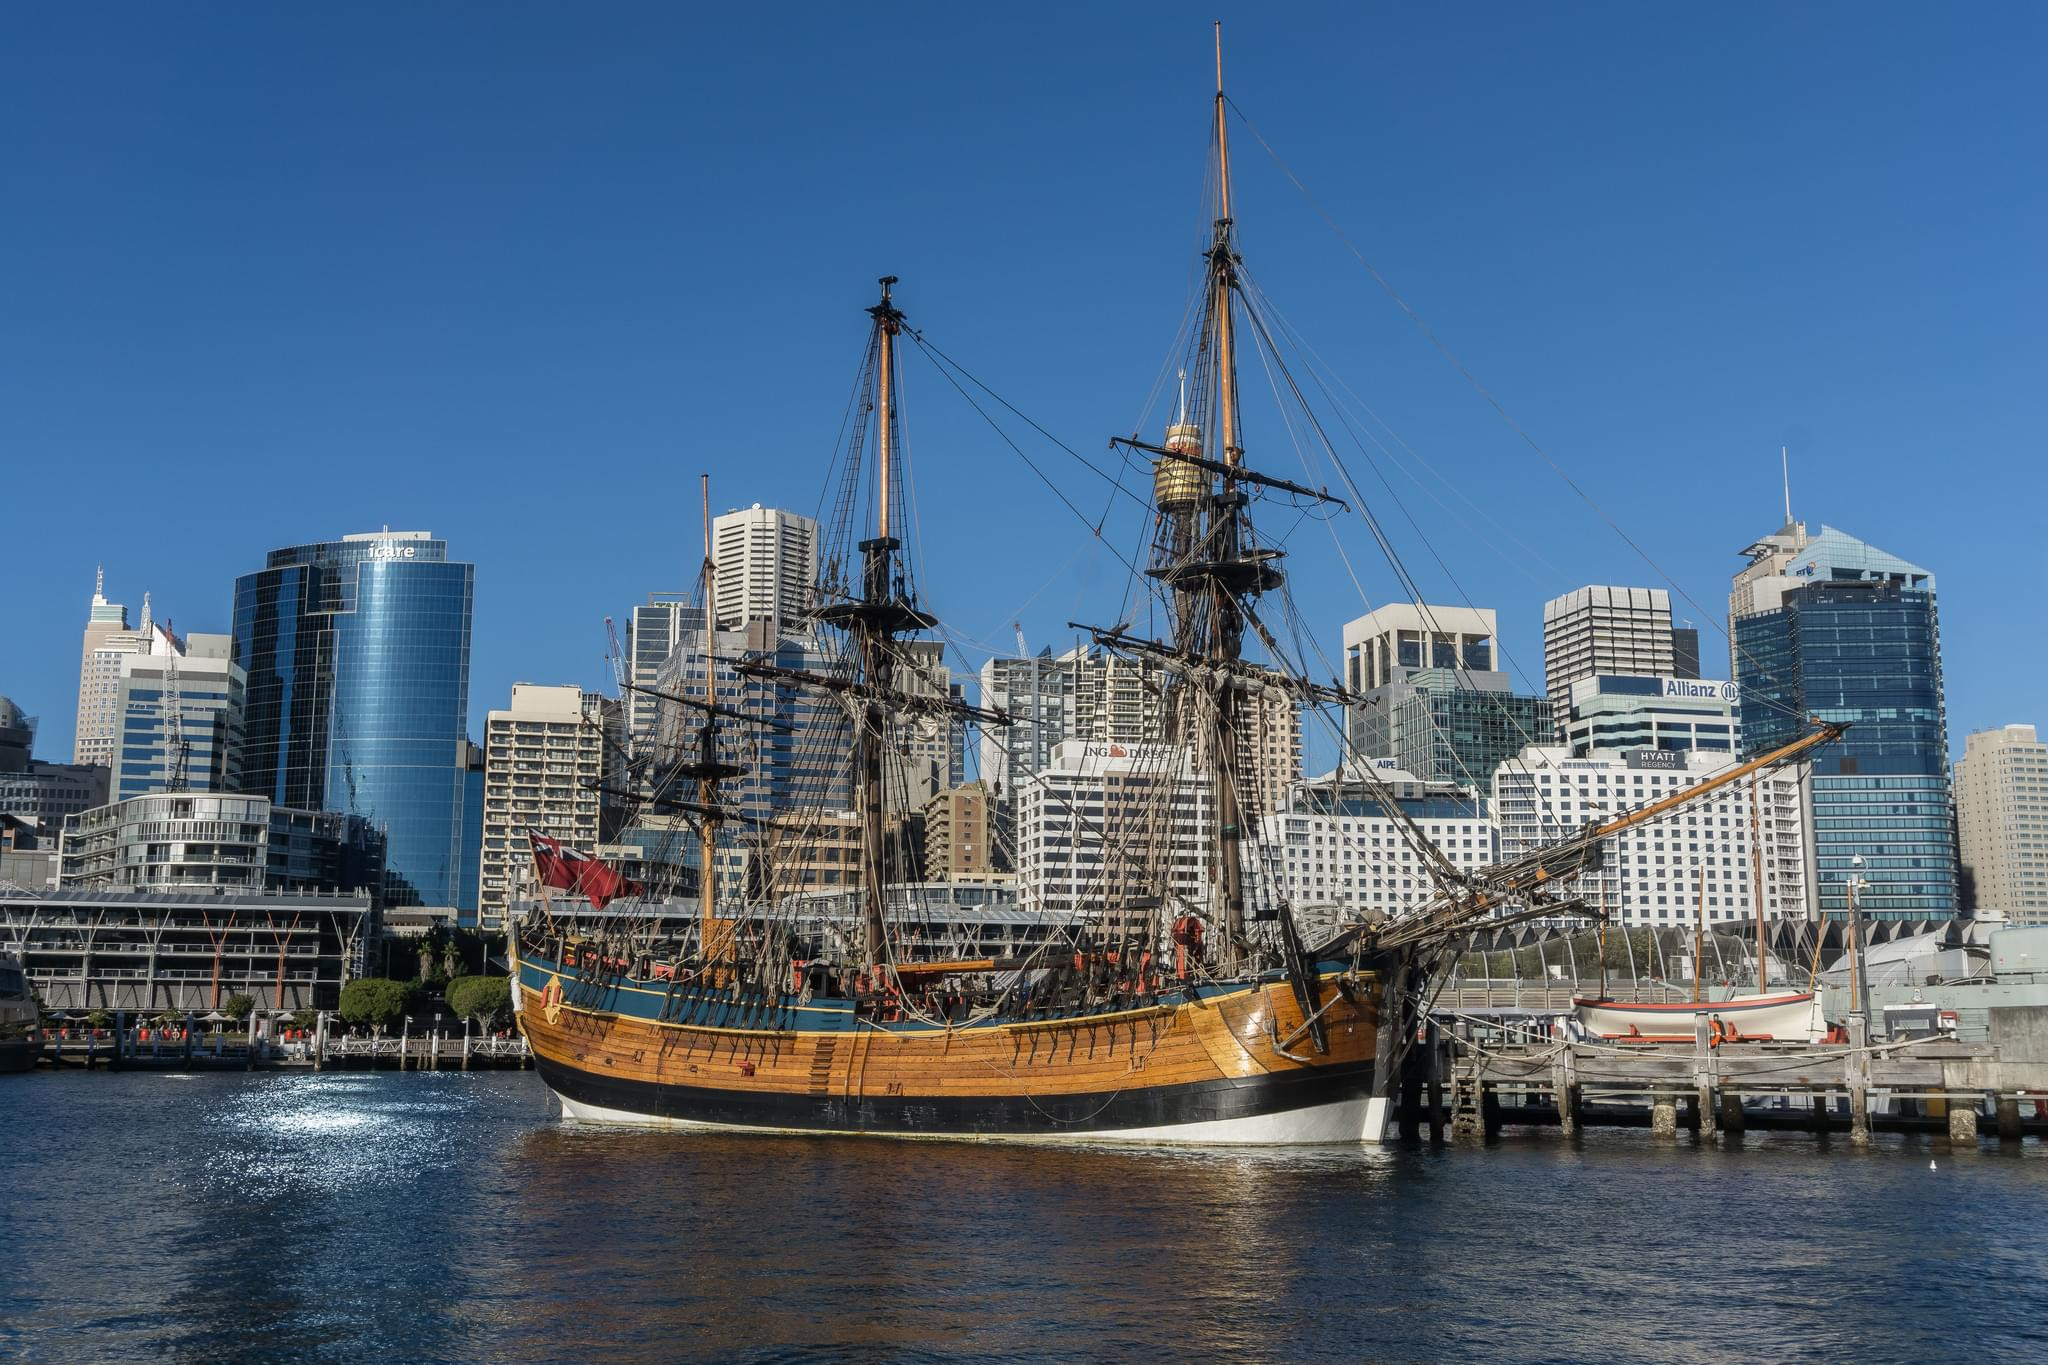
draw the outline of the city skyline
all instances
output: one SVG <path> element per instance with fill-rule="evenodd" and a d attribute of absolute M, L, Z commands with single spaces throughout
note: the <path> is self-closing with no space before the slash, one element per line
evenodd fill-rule
<path fill-rule="evenodd" d="M 23 172 L 50 210 L 0 228 L 13 258 L 40 262 L 0 340 L 21 392 L 0 413 L 21 509 L 63 507 L 85 467 L 184 529 L 175 553 L 135 515 L 94 528 L 31 523 L 7 617 L 7 693 L 41 721 L 38 757 L 66 758 L 88 573 L 104 562 L 110 598 L 173 604 L 180 630 L 229 630 L 232 577 L 266 549 L 379 525 L 433 525 L 478 566 L 470 734 L 516 682 L 603 684 L 604 620 L 696 574 L 696 474 L 711 472 L 713 512 L 758 502 L 812 515 L 876 274 L 894 271 L 911 324 L 1083 454 L 1132 425 L 1178 313 L 1197 205 L 1180 173 L 1202 153 L 1208 28 L 1160 10 L 1099 17 L 1079 50 L 975 16 L 938 19 L 897 51 L 836 15 L 774 44 L 755 20 L 616 15 L 560 60 L 543 17 L 507 15 L 502 44 L 437 81 L 349 23 L 262 16 L 221 38 L 201 16 L 138 15 L 118 52 L 71 16 L 12 14 L 0 22 L 50 59 L 0 98 L 40 102 Z M 2025 137 L 1996 78 L 2027 44 L 1972 30 L 1855 32 L 1849 59 L 1806 68 L 1845 37 L 1824 8 L 1704 33 L 1666 15 L 1515 17 L 1481 41 L 1432 16 L 1226 12 L 1231 97 L 1366 255 L 1529 431 L 1677 581 L 1672 617 L 1701 628 L 1702 673 L 1728 676 L 1719 593 L 1756 525 L 1779 519 L 1778 445 L 1790 443 L 1793 509 L 1939 569 L 1951 755 L 1971 730 L 2036 720 L 2041 641 L 2011 642 L 1997 615 L 2019 542 L 1971 534 L 1985 489 L 2038 506 L 2044 474 L 2025 459 L 2038 423 L 2019 357 L 2039 351 L 2042 269 L 2023 232 L 2041 191 L 2000 173 Z M 1347 452 L 1428 600 L 1494 608 L 1517 692 L 1542 692 L 1541 603 L 1587 583 L 1669 587 L 1531 454 L 1385 298 L 1240 125 L 1246 258 L 1281 307 L 1388 425 L 1387 490 Z M 913 353 L 909 412 L 929 598 L 962 637 L 1004 655 L 1019 619 L 1033 648 L 1071 645 L 1066 619 L 1111 619 L 1126 572 Z M 1306 622 L 1333 659 L 1343 621 L 1406 598 L 1354 518 L 1339 524 L 1366 600 L 1313 523 L 1290 547 Z M 855 171 L 828 111 L 859 95 L 858 70 L 887 58 L 911 107 L 943 100 L 959 129 L 904 119 L 902 164 L 886 192 Z M 89 105 L 117 72 L 174 114 L 145 135 Z M 529 494 L 585 490 L 601 534 L 559 538 Z M 463 40 L 462 25 L 431 13 L 406 19 L 424 68 Z M 1250 413 L 1253 458 L 1283 474 L 1299 463 L 1270 413 Z M 1103 485 L 1042 442 L 1030 452 L 1096 516 Z M 647 167 L 668 158 L 736 210 L 727 224 Z M 900 210 L 846 231 L 802 211 L 814 198 Z M 1040 273 L 1008 264 L 1055 236 L 1059 308 Z M 278 167 L 272 139 L 318 134 L 324 154 Z M 970 49 L 989 65 L 967 83 L 930 58 Z M 243 489 L 234 472 L 281 460 L 305 471 Z M 1788 92 L 1760 109 L 1726 97 L 1745 84 Z M 1311 269 L 1349 281 L 1325 301 L 1299 282 Z M 333 67 L 282 60 L 315 41 L 332 47 Z M 110 164 L 111 188 L 78 183 L 74 164 Z M 687 334 L 706 311 L 720 318 L 716 350 Z M 561 88 L 530 112 L 516 99 L 546 76 Z M 1459 117 L 1413 119 L 1443 88 Z M 1102 202 L 1157 206 L 1105 227 Z M 684 267 L 686 255 L 727 263 L 733 282 Z M 373 77 L 386 95 L 365 110 L 345 97 Z M 1364 63 L 1371 81 L 1298 79 Z M 245 113 L 260 98 L 277 127 L 252 134 Z M 260 239 L 216 228 L 248 219 L 276 226 Z M 208 495 L 154 485 L 173 466 Z M 1103 537 L 1134 553 L 1136 529 L 1111 522 Z M 960 218 L 961 192 L 1006 210 Z M 1014 538 L 987 574 L 990 527 Z M 207 173 L 166 180 L 149 155 Z M 1121 87 L 1088 78 L 1115 51 Z M 440 221 L 399 211 L 426 193 Z M 712 137 L 700 100 L 730 115 Z M 91 241 L 59 240 L 84 214 Z M 1563 176 L 1552 143 L 1578 147 Z"/>

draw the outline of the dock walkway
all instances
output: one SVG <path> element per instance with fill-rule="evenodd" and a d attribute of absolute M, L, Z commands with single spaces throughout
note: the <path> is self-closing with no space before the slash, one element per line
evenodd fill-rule
<path fill-rule="evenodd" d="M 1452 1137 L 1491 1137 L 1508 1124 L 1553 1125 L 1572 1136 L 1591 1124 L 1649 1127 L 1654 1135 L 1672 1137 L 1684 1126 L 1706 1138 L 1751 1127 L 1848 1132 L 1852 1146 L 1868 1142 L 1872 1128 L 1946 1132 L 1953 1141 L 1976 1141 L 1981 1113 L 1990 1112 L 2001 1140 L 2048 1133 L 2048 1067 L 2004 1061 L 1993 1044 L 1929 1037 L 1870 1043 L 1858 1019 L 1851 1019 L 1848 1043 L 1714 1042 L 1703 1019 L 1693 1043 L 1641 1044 L 1534 1036 L 1534 1029 L 1492 1029 L 1461 1019 L 1434 1026 L 1408 1081 L 1403 1125 L 1415 1130 L 1423 1083 L 1437 1096 L 1448 1081 Z M 1435 1132 L 1446 1116 L 1434 1102 L 1425 1110 Z"/>

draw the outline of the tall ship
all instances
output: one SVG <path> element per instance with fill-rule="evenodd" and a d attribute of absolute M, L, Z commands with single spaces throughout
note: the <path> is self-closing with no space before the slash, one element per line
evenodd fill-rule
<path fill-rule="evenodd" d="M 1274 500 L 1292 516 L 1340 500 L 1258 470 L 1249 459 L 1236 367 L 1240 325 L 1256 325 L 1236 237 L 1219 35 L 1212 136 L 1214 218 L 1185 347 L 1178 401 L 1157 439 L 1113 442 L 1149 470 L 1146 541 L 1131 580 L 1146 597 L 1113 626 L 1075 626 L 1157 688 L 1164 742 L 1143 747 L 1117 779 L 1123 806 L 1075 804 L 1064 821 L 1086 879 L 1074 902 L 998 951 L 966 956 L 946 910 L 921 903 L 896 822 L 905 800 L 904 734 L 966 727 L 1000 738 L 1014 717 L 967 703 L 930 681 L 939 620 L 925 605 L 911 554 L 899 354 L 911 332 L 889 276 L 879 282 L 850 430 L 828 483 L 836 509 L 807 624 L 827 644 L 812 667 L 754 650 L 721 660 L 709 611 L 718 580 L 706 493 L 702 665 L 660 699 L 689 719 L 689 735 L 633 775 L 650 802 L 688 822 L 697 845 L 695 906 L 687 919 L 648 908 L 667 901 L 536 833 L 536 881 L 565 893 L 524 906 L 509 928 L 514 1008 L 539 1073 L 571 1120 L 737 1130 L 1041 1141 L 1267 1144 L 1379 1141 L 1386 1130 L 1392 1082 L 1417 1031 L 1430 978 L 1475 928 L 1584 910 L 1545 889 L 1585 871 L 1627 820 L 1580 832 L 1537 854 L 1479 870 L 1452 864 L 1411 820 L 1401 833 L 1434 878 L 1432 897 L 1395 918 L 1376 913 L 1310 931 L 1286 899 L 1259 831 L 1273 799 L 1246 777 L 1261 707 L 1342 708 L 1360 700 L 1289 656 L 1287 584 L 1280 547 L 1254 524 L 1254 510 Z M 844 740 L 812 760 L 842 766 L 851 809 L 833 826 L 761 820 L 732 796 L 747 777 L 750 728 L 776 724 L 719 687 L 721 673 L 799 691 L 837 711 Z M 826 919 L 784 874 L 795 844 L 844 836 L 850 860 L 844 921 Z M 1695 796 L 1828 738 L 1824 731 L 1695 790 Z M 731 848 L 751 850 L 741 883 L 717 874 Z M 1393 813 L 1402 807 L 1367 764 L 1357 777 Z M 603 913 L 569 912 L 579 894 Z"/>

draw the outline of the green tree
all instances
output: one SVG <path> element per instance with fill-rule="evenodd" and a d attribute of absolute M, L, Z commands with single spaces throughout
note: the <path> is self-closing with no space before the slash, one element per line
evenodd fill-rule
<path fill-rule="evenodd" d="M 85 1023 L 94 1030 L 101 1030 L 110 1027 L 112 1023 L 112 1016 L 104 1009 L 95 1009 L 86 1014 Z"/>
<path fill-rule="evenodd" d="M 247 994 L 236 993 L 230 995 L 222 1006 L 222 1012 L 234 1023 L 243 1024 L 255 1010 L 255 1000 Z"/>
<path fill-rule="evenodd" d="M 504 1017 L 510 1005 L 509 979 L 504 977 L 480 976 L 465 976 L 452 979 L 445 994 L 448 1006 L 458 1016 L 475 1019 L 480 1029 L 488 1031 L 494 1022 Z"/>
<path fill-rule="evenodd" d="M 398 1019 L 415 1000 L 417 987 L 415 983 L 384 978 L 362 978 L 351 982 L 342 990 L 338 1011 L 346 1022 L 374 1027 L 381 1033 Z"/>
<path fill-rule="evenodd" d="M 291 1017 L 290 1021 L 292 1026 L 299 1029 L 311 1030 L 318 1027 L 320 1011 L 313 1009 L 302 1009 L 295 1012 Z"/>

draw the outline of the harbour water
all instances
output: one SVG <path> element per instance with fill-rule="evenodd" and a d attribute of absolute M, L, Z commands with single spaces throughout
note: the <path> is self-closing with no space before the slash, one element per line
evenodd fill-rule
<path fill-rule="evenodd" d="M 1937 1140 L 1883 1136 L 1867 1154 L 1789 1134 L 1657 1147 L 1643 1133 L 1519 1134 L 1490 1147 L 1191 1153 L 685 1135 L 563 1126 L 532 1073 L 46 1074 L 1 1078 L 0 1357 L 37 1360 L 1092 1359 L 1794 1359 L 2041 1358 L 2048 1353 L 2048 1262 L 2037 1227 L 2048 1200 L 2048 1153 L 2039 1144 L 1954 1152 Z"/>

